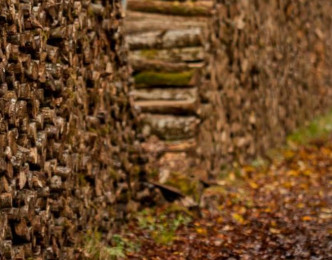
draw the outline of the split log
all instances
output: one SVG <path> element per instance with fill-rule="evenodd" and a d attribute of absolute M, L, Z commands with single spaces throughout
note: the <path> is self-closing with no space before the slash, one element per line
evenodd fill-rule
<path fill-rule="evenodd" d="M 150 59 L 151 60 L 156 60 L 168 62 L 175 62 L 179 63 L 184 62 L 190 63 L 195 62 L 201 62 L 205 59 L 204 48 L 200 47 L 176 48 L 165 50 L 150 49 L 148 50 L 132 50 L 129 54 L 130 60 L 146 60 Z"/>
<path fill-rule="evenodd" d="M 149 71 L 144 71 L 134 76 L 135 82 L 137 88 L 146 87 L 159 87 L 163 86 L 174 87 L 192 87 L 194 82 L 193 83 L 193 78 L 195 71 L 191 70 L 189 71 L 169 73 Z"/>
<path fill-rule="evenodd" d="M 162 15 L 155 13 L 146 13 L 134 12 L 128 11 L 126 15 L 125 27 L 125 31 L 128 35 L 148 32 L 155 31 L 164 31 L 172 29 L 181 29 L 198 28 L 207 29 L 208 18 L 204 17 L 196 17 L 198 16 L 190 17 L 186 17 L 166 15 Z"/>
<path fill-rule="evenodd" d="M 162 193 L 164 197 L 167 201 L 172 202 L 181 198 L 183 198 L 185 197 L 183 193 L 179 190 L 178 189 L 168 185 L 162 184 L 155 182 L 148 182 L 159 189 Z"/>
<path fill-rule="evenodd" d="M 168 140 L 166 141 L 174 140 L 178 140 L 189 139 L 195 137 L 196 133 L 197 126 L 199 122 L 198 118 L 192 116 L 186 117 L 173 116 L 167 115 L 156 115 L 146 114 L 142 120 L 144 124 L 143 134 L 149 135 L 153 134 L 157 136 L 162 140 Z"/>
<path fill-rule="evenodd" d="M 144 89 L 137 89 L 132 91 L 131 94 L 134 98 L 134 100 L 139 100 L 137 101 L 143 100 L 147 101 L 148 100 L 175 100 L 173 101 L 179 100 L 198 99 L 198 93 L 197 88 L 155 88 L 149 89 L 151 88 L 148 88 Z"/>
<path fill-rule="evenodd" d="M 91 1 L 69 1 L 63 4 L 58 4 L 51 0 L 37 1 L 1 1 L 0 14 L 1 31 L 0 70 L 0 177 L 0 259 L 71 259 L 80 258 L 77 249 L 84 247 L 84 242 L 78 234 L 78 229 L 83 233 L 89 229 L 94 229 L 97 222 L 99 230 L 111 230 L 114 225 L 113 219 L 125 213 L 117 211 L 113 213 L 109 211 L 120 198 L 125 204 L 130 193 L 135 194 L 138 180 L 132 176 L 133 171 L 132 158 L 142 162 L 137 142 L 136 131 L 137 113 L 130 101 L 128 80 L 129 76 L 125 46 L 123 40 L 123 31 L 120 25 L 121 10 L 119 1 Z M 128 179 L 132 182 L 134 186 L 128 187 Z M 127 190 L 118 188 L 127 185 Z M 108 234 L 103 234 L 106 243 Z"/>
<path fill-rule="evenodd" d="M 146 71 L 165 72 L 169 73 L 170 72 L 181 72 L 190 70 L 194 68 L 196 69 L 200 68 L 204 65 L 203 62 L 188 63 L 182 62 L 175 63 L 162 61 L 158 60 L 154 60 L 144 59 L 142 56 L 142 59 L 130 59 L 130 63 L 132 68 L 136 73 L 139 72 Z"/>
<path fill-rule="evenodd" d="M 195 27 L 197 28 L 182 29 L 178 29 L 162 31 L 141 33 L 142 34 L 127 35 L 126 40 L 131 50 L 144 49 L 169 49 L 173 48 L 194 47 L 202 45 L 202 36 L 203 32 L 201 27 Z"/>
<path fill-rule="evenodd" d="M 212 8 L 212 2 L 203 1 L 199 1 L 184 3 L 164 1 L 146 0 L 128 0 L 128 9 L 134 11 L 146 12 L 155 13 L 168 14 L 184 16 L 197 16 L 195 17 L 204 16 L 210 16 Z"/>
<path fill-rule="evenodd" d="M 151 113 L 167 114 L 180 115 L 195 115 L 198 106 L 197 102 L 193 99 L 194 100 L 176 101 L 172 101 L 174 100 L 168 101 L 161 100 L 149 101 L 139 101 L 135 102 L 135 105 L 140 108 L 142 112 Z"/>
<path fill-rule="evenodd" d="M 142 143 L 142 147 L 146 152 L 151 153 L 158 151 L 159 154 L 164 153 L 174 153 L 191 152 L 195 151 L 197 144 L 196 138 L 192 138 L 192 139 L 176 141 L 160 141 L 160 142 L 156 144 L 145 142 L 147 143 Z"/>
<path fill-rule="evenodd" d="M 4 193 L 0 195 L 0 209 L 5 208 L 11 208 L 13 204 L 13 197 L 11 193 L 7 192 L 8 193 Z"/>

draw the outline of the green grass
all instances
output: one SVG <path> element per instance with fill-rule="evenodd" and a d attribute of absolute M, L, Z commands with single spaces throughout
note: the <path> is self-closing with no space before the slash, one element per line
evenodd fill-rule
<path fill-rule="evenodd" d="M 198 199 L 198 193 L 200 186 L 199 180 L 197 178 L 193 178 L 184 173 L 178 172 L 172 172 L 169 177 L 165 184 L 174 187 L 178 189 L 184 194 L 188 196 L 192 196 L 197 202 Z"/>
<path fill-rule="evenodd" d="M 84 249 L 88 255 L 89 259 L 100 260 L 116 260 L 120 258 L 122 259 L 126 257 L 126 252 L 131 252 L 139 250 L 139 245 L 131 242 L 124 238 L 120 235 L 116 234 L 113 235 L 111 245 L 105 244 L 103 241 L 101 233 L 97 232 L 89 232 L 85 238 L 85 242 Z"/>
<path fill-rule="evenodd" d="M 287 143 L 304 144 L 309 142 L 314 139 L 327 137 L 328 135 L 332 133 L 332 110 L 329 111 L 329 112 L 324 115 L 318 117 L 313 120 L 306 125 L 293 132 L 293 133 L 289 135 L 287 139 Z"/>
<path fill-rule="evenodd" d="M 247 165 L 263 171 L 267 169 L 272 161 L 282 161 L 286 157 L 293 153 L 292 151 L 297 149 L 300 145 L 304 145 L 309 143 L 317 139 L 323 139 L 328 137 L 332 132 L 332 109 L 330 111 L 310 121 L 287 136 L 285 145 L 281 145 L 277 147 L 267 150 L 264 157 L 258 156 Z M 232 181 L 232 183 L 237 184 L 241 181 L 241 177 L 243 173 L 242 169 L 243 165 L 239 165 L 235 160 L 232 165 L 223 165 L 223 168 L 220 170 L 219 179 L 222 180 Z"/>
<path fill-rule="evenodd" d="M 180 211 L 176 210 L 171 215 L 169 211 L 165 212 L 156 216 L 153 210 L 146 209 L 142 211 L 137 214 L 138 223 L 141 230 L 145 230 L 157 244 L 168 245 L 172 243 L 176 237 L 176 232 L 180 226 L 188 224 L 191 220 L 191 216 Z"/>

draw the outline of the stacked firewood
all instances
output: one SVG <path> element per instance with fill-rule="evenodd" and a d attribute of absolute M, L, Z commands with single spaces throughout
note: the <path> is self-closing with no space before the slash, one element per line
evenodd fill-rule
<path fill-rule="evenodd" d="M 161 180 L 166 178 L 168 169 L 182 170 L 188 167 L 187 155 L 204 162 L 201 166 L 217 174 L 221 165 L 235 159 L 242 162 L 283 141 L 288 132 L 331 106 L 331 71 L 332 49 L 331 20 L 332 4 L 330 0 L 314 1 L 270 1 L 218 0 L 213 8 L 209 0 L 185 1 L 129 0 L 125 28 L 120 27 L 121 13 L 120 0 L 110 1 L 88 0 L 7 0 L 0 2 L 0 253 L 0 259 L 76 259 L 81 252 L 77 248 L 88 229 L 105 234 L 106 242 L 117 219 L 122 219 L 126 211 L 135 209 L 140 205 L 134 200 L 143 200 L 151 195 L 146 189 L 136 193 L 141 180 L 152 177 L 144 175 L 140 148 L 144 149 L 151 158 L 157 158 Z M 127 66 L 127 59 L 132 65 L 135 87 L 132 92 L 128 80 L 131 74 Z M 129 57 L 123 43 L 124 28 L 128 34 L 126 39 L 130 49 Z M 209 33 L 204 35 L 209 17 L 213 19 Z M 137 125 L 143 123 L 141 137 L 136 133 Z M 133 103 L 143 112 L 138 115 Z M 155 186 L 163 187 L 158 183 L 149 182 Z"/>
<path fill-rule="evenodd" d="M 75 247 L 85 235 L 79 233 L 88 229 L 99 231 L 110 230 L 116 218 L 121 218 L 127 204 L 136 188 L 132 185 L 135 175 L 139 174 L 138 161 L 139 157 L 135 131 L 135 112 L 131 104 L 127 82 L 129 75 L 126 63 L 126 50 L 123 46 L 122 30 L 119 26 L 121 14 L 119 1 L 70 0 L 66 1 L 59 0 L 27 1 L 9 0 L 0 2 L 0 179 L 0 259 L 75 259 Z"/>
<path fill-rule="evenodd" d="M 136 105 L 142 112 L 140 118 L 143 125 L 142 133 L 146 140 L 143 146 L 150 158 L 150 165 L 159 171 L 159 181 L 166 180 L 165 176 L 171 171 L 179 170 L 183 171 L 192 163 L 189 159 L 195 151 L 198 126 L 200 122 L 199 113 L 199 87 L 196 83 L 199 69 L 204 65 L 204 43 L 208 22 L 212 9 L 212 1 L 203 0 L 197 1 L 187 1 L 129 0 L 125 23 L 126 40 L 130 50 L 129 59 L 135 81 L 135 89 L 132 93 Z"/>
<path fill-rule="evenodd" d="M 248 1 L 236 0 L 232 1 L 218 0 L 215 5 L 213 19 L 209 36 L 209 64 L 204 70 L 204 74 L 201 79 L 200 95 L 202 102 L 202 108 L 207 116 L 200 126 L 198 151 L 207 168 L 214 169 L 216 174 L 220 169 L 221 165 L 236 159 L 243 162 L 265 152 L 270 148 L 283 142 L 287 134 L 316 115 L 325 111 L 332 105 L 331 84 L 332 20 L 331 22 L 332 4 L 330 0 L 314 1 L 294 1 L 290 0 L 282 1 Z"/>

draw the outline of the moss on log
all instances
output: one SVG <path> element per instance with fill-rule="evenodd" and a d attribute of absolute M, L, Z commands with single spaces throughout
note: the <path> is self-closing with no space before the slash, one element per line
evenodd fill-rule
<path fill-rule="evenodd" d="M 158 72 L 150 71 L 146 71 L 138 74 L 134 76 L 135 82 L 137 87 L 159 86 L 187 86 L 191 85 L 191 79 L 193 78 L 194 72 L 195 71 L 191 70 L 190 71 L 171 73 Z"/>

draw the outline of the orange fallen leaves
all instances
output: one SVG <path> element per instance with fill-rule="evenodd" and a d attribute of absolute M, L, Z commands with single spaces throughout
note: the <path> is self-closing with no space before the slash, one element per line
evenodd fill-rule
<path fill-rule="evenodd" d="M 309 216 L 303 216 L 302 219 L 302 221 L 311 221 L 313 218 Z"/>
<path fill-rule="evenodd" d="M 196 232 L 201 235 L 207 235 L 208 234 L 207 229 L 199 227 L 196 227 Z"/>
<path fill-rule="evenodd" d="M 213 201 L 204 201 L 205 208 L 201 209 L 199 214 L 188 224 L 179 226 L 176 232 L 181 239 L 175 239 L 171 245 L 162 246 L 154 242 L 150 230 L 131 229 L 136 235 L 141 244 L 141 251 L 129 259 L 142 259 L 142 255 L 150 259 L 208 259 L 226 259 L 230 258 L 241 259 L 309 259 L 330 259 L 332 208 L 328 195 L 330 194 L 332 171 L 332 140 L 319 145 L 284 151 L 284 160 L 279 160 L 264 171 L 246 165 L 240 172 L 249 173 L 246 177 L 241 176 L 241 182 L 235 183 L 238 177 L 234 172 L 230 174 L 230 178 L 217 181 L 222 187 L 223 191 L 222 196 L 213 197 Z M 175 216 L 169 215 L 169 222 Z M 211 197 L 202 195 L 203 199 Z M 216 208 L 211 208 L 213 204 Z M 153 216 L 158 219 L 158 215 Z"/>

